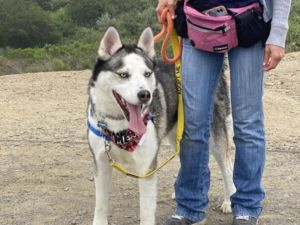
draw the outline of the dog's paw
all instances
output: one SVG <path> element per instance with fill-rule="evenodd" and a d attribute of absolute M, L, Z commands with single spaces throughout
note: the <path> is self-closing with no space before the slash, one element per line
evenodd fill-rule
<path fill-rule="evenodd" d="M 231 206 L 231 202 L 229 201 L 224 201 L 222 205 L 220 206 L 221 210 L 224 214 L 228 214 L 232 212 Z"/>
<path fill-rule="evenodd" d="M 108 221 L 105 219 L 95 219 L 94 218 L 93 225 L 108 225 Z"/>
<path fill-rule="evenodd" d="M 96 223 L 94 220 L 93 225 L 108 225 L 108 223 L 107 222 L 101 223 L 100 221 L 100 224 L 98 220 Z"/>

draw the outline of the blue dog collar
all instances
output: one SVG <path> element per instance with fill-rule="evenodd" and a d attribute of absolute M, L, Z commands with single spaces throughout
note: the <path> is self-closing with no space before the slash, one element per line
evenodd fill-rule
<path fill-rule="evenodd" d="M 88 121 L 87 120 L 87 125 L 89 130 L 97 136 L 104 138 L 106 141 L 109 141 L 110 139 L 107 135 L 99 130 L 95 127 Z"/>

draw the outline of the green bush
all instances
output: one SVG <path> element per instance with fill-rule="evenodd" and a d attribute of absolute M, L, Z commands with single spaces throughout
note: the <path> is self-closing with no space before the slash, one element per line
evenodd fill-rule
<path fill-rule="evenodd" d="M 6 58 L 11 61 L 19 65 L 21 71 L 30 72 L 62 70 L 76 70 L 91 69 L 95 61 L 98 44 L 84 44 L 77 42 L 67 43 L 69 44 L 59 45 L 47 45 L 42 48 L 11 49 L 6 51 Z"/>
<path fill-rule="evenodd" d="M 287 38 L 287 51 L 300 51 L 300 8 L 300 0 L 296 0 L 292 1 L 292 8 L 289 21 L 289 30 Z"/>
<path fill-rule="evenodd" d="M 55 71 L 66 71 L 71 70 L 71 69 L 70 65 L 69 65 L 61 59 L 58 58 L 54 58 L 52 61 L 52 69 Z"/>
<path fill-rule="evenodd" d="M 77 28 L 73 35 L 69 37 L 69 38 L 61 42 L 64 43 L 62 44 L 73 42 L 77 42 L 89 44 L 96 44 L 100 43 L 100 40 L 103 34 L 104 33 L 94 29 L 84 27 L 81 27 Z"/>

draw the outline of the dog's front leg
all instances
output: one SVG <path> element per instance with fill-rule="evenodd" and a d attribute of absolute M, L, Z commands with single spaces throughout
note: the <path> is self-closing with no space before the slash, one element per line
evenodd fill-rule
<path fill-rule="evenodd" d="M 156 200 L 157 196 L 157 175 L 155 174 L 148 178 L 143 178 L 139 179 L 140 202 L 140 221 L 141 221 L 140 225 L 154 225 L 155 223 Z"/>
<path fill-rule="evenodd" d="M 223 136 L 223 138 L 219 137 L 215 142 L 213 141 L 210 143 L 211 149 L 211 151 L 219 166 L 221 170 L 222 175 L 224 184 L 224 201 L 221 206 L 221 209 L 223 213 L 231 213 L 231 206 L 230 197 L 235 191 L 236 190 L 233 182 L 233 175 L 232 162 L 230 156 L 230 147 L 231 147 L 225 139 Z"/>
<path fill-rule="evenodd" d="M 107 225 L 108 223 L 107 219 L 108 207 L 109 192 L 111 187 L 111 183 L 112 169 L 107 160 L 97 160 L 96 165 L 95 185 L 96 191 L 96 204 L 95 208 L 93 225 Z"/>

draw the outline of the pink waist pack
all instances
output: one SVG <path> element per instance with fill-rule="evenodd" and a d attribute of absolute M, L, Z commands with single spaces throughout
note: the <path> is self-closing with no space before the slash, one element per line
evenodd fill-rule
<path fill-rule="evenodd" d="M 216 17 L 203 14 L 187 4 L 188 0 L 185 0 L 184 11 L 186 15 L 187 20 L 187 24 L 188 36 L 190 40 L 192 45 L 196 48 L 206 51 L 211 52 L 222 53 L 227 52 L 238 45 L 237 29 L 236 28 L 235 16 L 239 15 L 251 9 L 256 8 L 260 8 L 259 3 L 254 3 L 244 7 L 240 8 L 227 8 L 228 15 L 220 16 Z"/>

